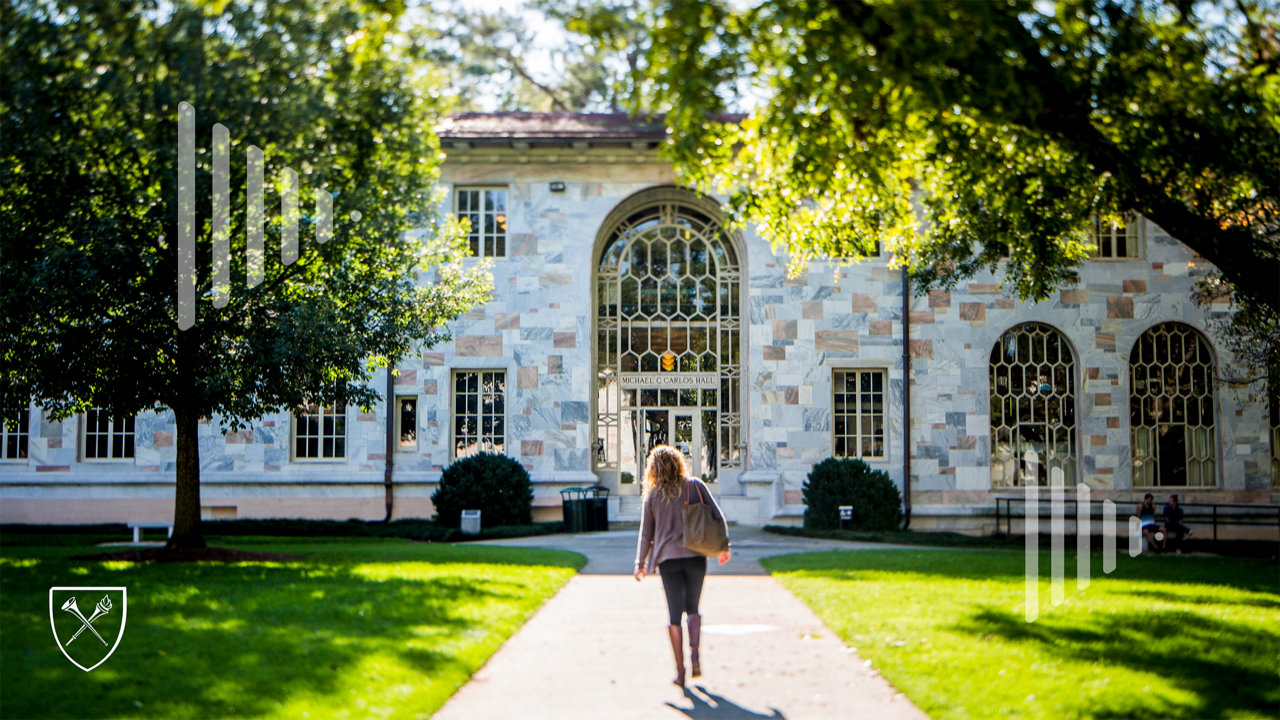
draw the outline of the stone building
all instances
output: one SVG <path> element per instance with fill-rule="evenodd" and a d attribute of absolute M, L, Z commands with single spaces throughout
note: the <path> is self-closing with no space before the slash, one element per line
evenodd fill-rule
<path fill-rule="evenodd" d="M 989 276 L 904 301 L 903 279 L 883 255 L 847 267 L 815 261 L 795 279 L 786 276 L 787 259 L 750 230 L 726 232 L 715 201 L 678 187 L 656 148 L 666 133 L 662 124 L 612 115 L 477 114 L 456 117 L 440 127 L 449 210 L 471 218 L 473 255 L 492 259 L 493 299 L 453 324 L 454 340 L 401 363 L 392 400 L 366 415 L 353 408 L 316 408 L 264 418 L 242 432 L 223 432 L 215 419 L 201 426 L 202 494 L 206 517 L 382 518 L 386 433 L 393 433 L 395 517 L 428 517 L 439 472 L 456 457 L 487 449 L 519 458 L 535 479 L 535 517 L 558 519 L 561 488 L 599 483 L 611 488 L 614 519 L 638 518 L 640 462 L 647 447 L 665 441 L 684 449 L 695 472 L 710 481 L 730 519 L 747 524 L 796 524 L 802 515 L 801 485 L 813 464 L 832 455 L 860 457 L 904 487 L 909 463 L 912 527 L 992 531 L 996 497 L 1009 496 L 1033 475 L 1089 485 L 1095 498 L 1130 504 L 1151 488 L 1181 492 L 1185 501 L 1263 503 L 1280 502 L 1278 411 L 1267 412 L 1262 399 L 1213 382 L 1226 356 L 1205 332 L 1207 314 L 1188 300 L 1195 278 L 1209 267 L 1178 241 L 1142 218 L 1096 232 L 1097 257 L 1081 267 L 1081 283 L 1042 303 L 1020 302 Z M 121 421 L 93 413 L 60 423 L 44 421 L 33 406 L 17 431 L 5 429 L 0 471 L 0 520 L 7 522 L 162 521 L 172 516 L 175 449 L 172 416 L 147 414 Z"/>

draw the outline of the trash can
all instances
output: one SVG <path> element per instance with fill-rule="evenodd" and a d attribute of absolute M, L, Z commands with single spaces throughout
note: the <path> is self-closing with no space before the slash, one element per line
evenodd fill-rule
<path fill-rule="evenodd" d="M 584 497 L 583 502 L 586 509 L 587 523 L 587 531 L 608 531 L 608 506 L 609 488 L 599 485 L 583 488 Z"/>
<path fill-rule="evenodd" d="M 580 487 L 561 489 L 564 529 L 565 533 L 575 533 L 586 532 L 588 519 L 587 508 L 587 503 L 584 499 L 585 490 Z"/>

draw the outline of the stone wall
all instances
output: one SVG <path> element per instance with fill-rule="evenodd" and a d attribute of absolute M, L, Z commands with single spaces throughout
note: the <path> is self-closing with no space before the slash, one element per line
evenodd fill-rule
<path fill-rule="evenodd" d="M 418 446 L 395 455 L 397 516 L 430 516 L 429 496 L 442 468 L 450 462 L 451 371 L 497 369 L 507 372 L 507 453 L 522 462 L 534 476 L 540 516 L 553 516 L 560 486 L 596 483 L 591 464 L 594 380 L 592 310 L 594 249 L 607 216 L 626 196 L 673 181 L 672 171 L 650 151 L 575 163 L 568 154 L 526 163 L 453 157 L 446 166 L 444 182 L 459 185 L 498 185 L 508 187 L 508 255 L 492 262 L 495 290 L 489 302 L 451 324 L 454 340 L 401 361 L 395 391 L 419 399 Z M 1040 321 L 1063 332 L 1074 349 L 1080 477 L 1102 497 L 1131 498 L 1128 355 L 1140 333 L 1160 321 L 1182 321 L 1204 330 L 1208 315 L 1188 300 L 1195 278 L 1209 269 L 1185 247 L 1147 222 L 1142 259 L 1087 261 L 1079 285 L 1040 303 L 1021 302 L 987 276 L 910 299 L 912 411 L 911 443 L 914 501 L 922 513 L 961 514 L 993 504 L 991 483 L 988 366 L 991 349 L 1004 330 L 1023 322 Z M 903 486 L 901 277 L 884 256 L 843 267 L 814 261 L 797 278 L 786 277 L 787 258 L 749 230 L 744 231 L 747 347 L 744 371 L 747 462 L 741 477 L 725 476 L 720 493 L 737 496 L 751 483 L 769 484 L 776 500 L 760 504 L 760 523 L 800 503 L 800 488 L 811 466 L 832 453 L 832 372 L 840 368 L 873 368 L 887 371 L 888 455 L 871 463 Z M 336 462 L 290 461 L 291 417 L 285 413 L 261 419 L 243 431 L 227 432 L 214 420 L 199 427 L 205 505 L 238 508 L 238 517 L 307 516 L 380 518 L 385 453 L 386 407 L 367 413 L 348 410 L 347 458 Z M 0 520 L 11 522 L 164 514 L 164 498 L 171 498 L 175 455 L 172 414 L 143 413 L 136 421 L 136 459 L 130 462 L 78 462 L 78 421 L 32 423 L 29 462 L 0 464 Z M 1257 397 L 1219 387 L 1217 422 L 1218 487 L 1191 491 L 1203 500 L 1280 501 L 1269 477 L 1269 448 L 1264 405 Z M 563 193 L 549 190 L 552 180 L 566 183 Z"/>

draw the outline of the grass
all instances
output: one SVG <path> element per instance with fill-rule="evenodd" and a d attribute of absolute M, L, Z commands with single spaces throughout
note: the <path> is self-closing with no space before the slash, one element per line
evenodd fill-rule
<path fill-rule="evenodd" d="M 400 538 L 429 542 L 460 542 L 546 535 L 563 532 L 563 523 L 558 521 L 509 526 L 483 527 L 478 535 L 466 535 L 458 528 L 449 528 L 427 519 L 402 519 L 385 523 L 352 519 L 346 521 L 290 519 L 242 519 L 238 520 L 207 520 L 202 522 L 203 532 L 211 536 L 315 537 L 371 537 Z M 105 540 L 127 541 L 132 538 L 132 531 L 126 524 L 106 524 L 73 526 L 2 524 L 0 528 L 0 537 L 25 537 L 47 535 L 95 535 Z M 144 538 L 150 540 L 165 539 L 164 529 L 143 529 Z"/>
<path fill-rule="evenodd" d="M 862 531 L 846 529 L 818 529 L 788 526 L 767 525 L 762 529 L 773 534 L 836 540 L 961 549 L 1023 549 L 1025 541 L 1023 535 L 972 536 L 953 532 L 906 530 L 880 531 Z M 1280 544 L 1272 540 L 1216 540 L 1198 535 L 1184 540 L 1180 547 L 1186 551 L 1240 557 L 1252 557 L 1276 560 Z M 1091 544 L 1096 549 L 1102 549 L 1103 537 L 1100 533 L 1091 536 Z M 1076 547 L 1076 535 L 1065 535 L 1065 547 Z M 1119 537 L 1119 552 L 1127 551 L 1127 537 Z M 1049 536 L 1047 532 L 1040 537 L 1042 545 L 1048 546 Z"/>
<path fill-rule="evenodd" d="M 945 550 L 925 552 L 901 551 L 842 551 L 782 556 L 761 561 L 780 582 L 810 606 L 848 644 L 935 720 L 978 718 L 1275 718 L 1280 707 L 1280 577 L 1273 562 L 1243 558 L 1120 557 L 1114 574 L 1102 574 L 1100 553 L 1092 554 L 1091 585 L 1084 591 L 1076 590 L 1074 554 L 1066 555 L 1066 602 L 1056 608 L 1050 603 L 1049 553 L 1041 555 L 1039 620 L 1028 624 L 1024 617 L 1024 556 L 1022 552 Z"/>
<path fill-rule="evenodd" d="M 838 540 L 906 545 L 925 545 L 933 547 L 960 548 L 1021 548 L 1024 540 L 1020 537 L 971 536 L 952 532 L 937 532 L 905 530 L 882 531 L 878 532 L 834 529 L 820 530 L 789 526 L 768 525 L 763 528 L 766 532 L 782 535 Z"/>
<path fill-rule="evenodd" d="M 495 650 L 580 568 L 585 559 L 575 552 L 419 543 L 387 538 L 211 538 L 211 544 L 238 549 L 303 555 L 304 560 L 291 562 L 145 564 L 72 561 L 70 556 L 90 551 L 94 536 L 0 535 L 0 718 L 213 718 L 217 717 L 364 718 L 426 718 L 445 702 Z M 126 585 L 130 591 L 126 634 L 111 659 L 88 675 L 68 662 L 55 645 L 49 626 L 48 588 L 55 585 Z"/>

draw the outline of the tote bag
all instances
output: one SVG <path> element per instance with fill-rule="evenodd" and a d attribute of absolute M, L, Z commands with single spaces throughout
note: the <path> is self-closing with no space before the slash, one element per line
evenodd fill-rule
<path fill-rule="evenodd" d="M 724 522 L 716 518 L 712 506 L 703 499 L 699 484 L 687 479 L 688 491 L 683 509 L 684 547 L 703 556 L 712 557 L 729 549 L 729 542 Z M 698 487 L 699 504 L 689 504 L 689 498 L 694 489 Z"/>

